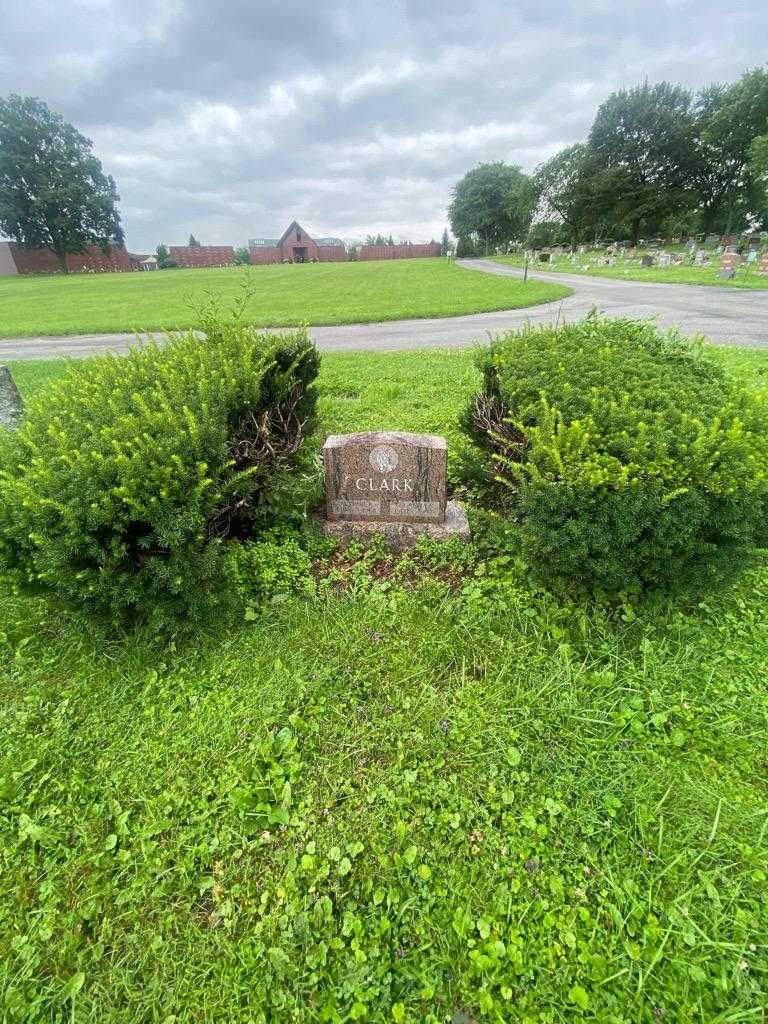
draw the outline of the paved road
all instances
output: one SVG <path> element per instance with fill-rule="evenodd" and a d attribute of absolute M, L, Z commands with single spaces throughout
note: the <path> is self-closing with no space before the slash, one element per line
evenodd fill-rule
<path fill-rule="evenodd" d="M 768 348 L 768 291 L 648 283 L 535 271 L 536 278 L 566 284 L 574 289 L 574 295 L 558 302 L 523 309 L 440 319 L 395 321 L 374 324 L 313 327 L 311 334 L 322 351 L 366 350 L 371 351 L 423 348 L 462 347 L 486 338 L 489 334 L 531 323 L 578 320 L 594 307 L 607 314 L 636 317 L 657 317 L 661 326 L 678 326 L 686 335 L 701 333 L 717 344 Z M 29 358 L 49 358 L 61 355 L 84 356 L 107 350 L 124 351 L 137 340 L 130 334 L 91 335 L 0 340 L 0 362 Z M 458 264 L 470 271 L 518 277 L 522 271 L 487 260 L 458 260 Z"/>

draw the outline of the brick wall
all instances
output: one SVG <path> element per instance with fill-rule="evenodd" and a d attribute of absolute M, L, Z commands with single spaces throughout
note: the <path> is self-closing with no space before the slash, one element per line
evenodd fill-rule
<path fill-rule="evenodd" d="M 169 256 L 181 268 L 206 268 L 228 266 L 234 264 L 234 246 L 202 246 L 198 247 L 182 246 L 169 246 Z"/>
<path fill-rule="evenodd" d="M 360 246 L 359 255 L 359 260 L 379 260 L 436 257 L 441 256 L 441 247 L 439 243 L 430 243 L 426 244 L 409 244 L 390 246 L 366 245 Z"/>
<path fill-rule="evenodd" d="M 66 258 L 67 267 L 70 273 L 89 272 L 119 272 L 130 271 L 131 267 L 127 251 L 122 247 L 113 247 L 108 255 L 97 246 L 92 246 L 85 253 L 69 254 Z M 29 249 L 11 241 L 9 247 L 20 274 L 48 274 L 61 272 L 58 258 L 50 249 Z"/>
<path fill-rule="evenodd" d="M 262 265 L 267 264 L 282 263 L 283 257 L 280 249 L 276 247 L 260 247 L 250 247 L 250 263 L 254 265 Z"/>
<path fill-rule="evenodd" d="M 318 246 L 318 258 L 320 262 L 338 262 L 345 261 L 347 257 L 346 251 L 343 245 L 341 246 Z"/>

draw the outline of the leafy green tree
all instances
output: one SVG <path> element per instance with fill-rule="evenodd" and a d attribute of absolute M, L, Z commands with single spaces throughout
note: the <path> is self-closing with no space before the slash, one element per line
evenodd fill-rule
<path fill-rule="evenodd" d="M 764 230 L 768 230 L 768 134 L 756 137 L 750 148 L 750 172 L 755 185 L 755 190 L 759 192 L 757 202 L 759 226 Z"/>
<path fill-rule="evenodd" d="M 567 244 L 571 237 L 568 228 L 563 221 L 557 220 L 538 221 L 532 225 L 526 240 L 528 246 L 535 249 L 545 248 L 556 245 Z"/>
<path fill-rule="evenodd" d="M 474 237 L 470 236 L 460 236 L 457 242 L 456 255 L 459 258 L 469 258 L 478 256 L 482 254 L 478 248 L 478 244 Z"/>
<path fill-rule="evenodd" d="M 46 247 L 56 254 L 63 272 L 67 273 L 66 258 L 68 254 L 85 252 L 93 244 L 108 253 L 112 245 L 123 243 L 124 237 L 116 204 L 119 199 L 113 177 L 103 174 L 101 162 L 91 153 L 93 143 L 39 99 L 12 94 L 0 101 L 0 230 L 20 244 L 31 248 Z"/>
<path fill-rule="evenodd" d="M 441 255 L 445 256 L 449 255 L 452 250 L 452 246 L 448 230 L 449 229 L 445 228 L 442 235 L 441 242 Z"/>
<path fill-rule="evenodd" d="M 595 211 L 606 220 L 625 225 L 633 243 L 637 243 L 642 230 L 656 233 L 667 214 L 694 206 L 699 198 L 695 186 L 698 163 L 692 96 L 687 89 L 665 82 L 652 86 L 648 84 L 614 93 L 599 108 L 588 139 L 592 169 L 592 196 Z"/>
<path fill-rule="evenodd" d="M 750 170 L 757 181 L 768 183 L 768 134 L 756 137 L 750 147 Z"/>
<path fill-rule="evenodd" d="M 159 244 L 155 253 L 159 269 L 164 269 L 170 258 L 169 249 L 163 244 Z"/>
<path fill-rule="evenodd" d="M 532 180 L 538 199 L 538 213 L 542 221 L 549 222 L 559 219 L 566 227 L 573 245 L 577 245 L 593 221 L 594 206 L 591 185 L 591 152 L 588 146 L 582 143 L 577 143 L 562 150 L 536 170 Z"/>
<path fill-rule="evenodd" d="M 535 207 L 536 196 L 530 178 L 517 166 L 497 162 L 480 165 L 467 173 L 454 187 L 448 213 L 454 235 L 462 239 L 473 237 L 479 241 L 485 252 L 509 242 L 522 240 L 528 232 Z"/>
<path fill-rule="evenodd" d="M 197 248 L 201 247 L 201 244 L 196 238 L 193 234 L 190 234 L 188 243 L 188 247 Z"/>
<path fill-rule="evenodd" d="M 738 81 L 727 86 L 715 85 L 703 91 L 697 99 L 702 210 L 703 230 L 721 230 L 728 234 L 745 227 L 758 215 L 764 199 L 764 189 L 753 172 L 752 147 L 757 138 L 768 133 L 768 68 L 757 68 L 744 74 Z"/>
<path fill-rule="evenodd" d="M 243 246 L 234 249 L 234 261 L 235 265 L 250 265 L 250 251 L 248 247 Z"/>
<path fill-rule="evenodd" d="M 168 248 L 163 244 L 159 244 L 156 250 L 156 257 L 158 264 L 158 269 L 172 269 L 177 267 L 176 261 L 171 258 Z"/>

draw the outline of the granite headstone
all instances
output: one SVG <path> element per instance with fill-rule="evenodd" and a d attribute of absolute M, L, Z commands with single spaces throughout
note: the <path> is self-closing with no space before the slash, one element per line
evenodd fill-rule
<path fill-rule="evenodd" d="M 0 365 L 0 427 L 16 428 L 23 415 L 24 409 L 22 400 L 9 369 L 5 366 Z"/>
<path fill-rule="evenodd" d="M 343 540 L 365 539 L 381 532 L 395 549 L 407 546 L 423 535 L 439 538 L 454 536 L 469 538 L 469 529 L 463 509 L 456 503 L 447 501 L 446 490 L 447 444 L 444 437 L 400 432 L 365 432 L 329 436 L 322 450 L 325 479 L 326 505 L 323 527 L 325 533 Z"/>

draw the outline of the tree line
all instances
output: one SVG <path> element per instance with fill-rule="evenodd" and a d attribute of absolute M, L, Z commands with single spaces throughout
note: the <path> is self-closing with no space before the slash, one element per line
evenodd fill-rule
<path fill-rule="evenodd" d="M 498 162 L 480 165 L 466 174 L 455 186 L 448 212 L 453 232 L 459 240 L 459 254 L 492 249 L 529 239 L 545 244 L 560 242 L 574 245 L 593 240 L 627 240 L 637 245 L 639 239 L 701 233 L 730 234 L 747 230 L 768 229 L 768 66 L 747 71 L 737 82 L 709 86 L 696 94 L 681 86 L 666 82 L 642 85 L 613 93 L 599 108 L 586 141 L 566 147 L 527 176 L 518 166 Z"/>

